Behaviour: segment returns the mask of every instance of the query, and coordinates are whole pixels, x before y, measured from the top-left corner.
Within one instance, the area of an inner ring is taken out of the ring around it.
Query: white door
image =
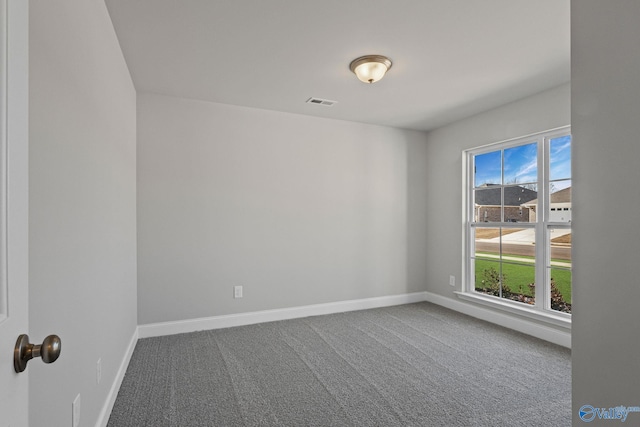
[[[0,0],[0,427],[19,427],[28,426],[28,370],[19,374],[15,372],[13,362],[13,351],[18,335],[28,332],[28,49],[28,0]]]

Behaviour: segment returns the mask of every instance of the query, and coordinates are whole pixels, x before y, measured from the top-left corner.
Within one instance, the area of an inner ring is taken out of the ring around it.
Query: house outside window
[[[465,199],[465,283],[462,296],[475,298],[484,303],[513,311],[570,321],[571,305],[571,237],[571,136],[569,127],[557,129],[469,150],[464,153],[466,190]]]

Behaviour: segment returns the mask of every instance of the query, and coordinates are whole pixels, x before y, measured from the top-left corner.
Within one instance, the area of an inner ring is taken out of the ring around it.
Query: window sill
[[[526,305],[515,302],[503,301],[496,298],[472,293],[462,292],[455,292],[458,298],[487,307],[530,319],[540,322],[571,330],[571,319],[570,315],[563,313],[553,314],[555,313],[544,312],[527,307]]]

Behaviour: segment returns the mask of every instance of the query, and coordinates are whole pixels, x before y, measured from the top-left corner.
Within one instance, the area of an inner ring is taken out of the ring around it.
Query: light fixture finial
[[[378,81],[383,78],[385,74],[392,66],[392,61],[387,57],[380,55],[367,55],[354,59],[350,64],[350,70],[355,73],[359,80],[365,83],[373,83]]]

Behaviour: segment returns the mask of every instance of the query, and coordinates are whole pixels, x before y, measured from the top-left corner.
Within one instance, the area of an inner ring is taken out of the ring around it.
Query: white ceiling
[[[105,0],[137,90],[222,103],[419,130],[427,130],[568,82],[570,77],[570,31],[569,0],[179,0]],[[393,66],[384,79],[371,85],[359,82],[348,68],[350,61],[365,54],[381,54],[392,58]],[[304,103],[311,96],[339,102],[331,107]]]

